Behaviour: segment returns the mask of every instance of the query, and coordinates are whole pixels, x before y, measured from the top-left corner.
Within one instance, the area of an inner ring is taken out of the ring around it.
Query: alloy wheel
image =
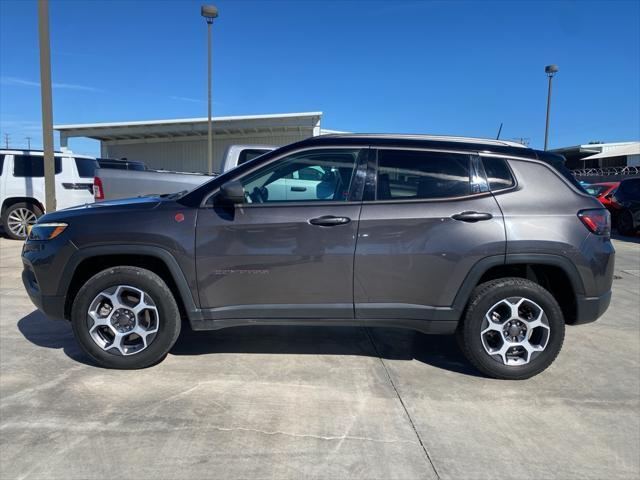
[[[500,301],[493,305],[486,313],[483,320],[480,333],[482,344],[485,350],[494,360],[505,365],[511,366],[528,364],[545,349],[549,341],[550,327],[546,314],[540,306],[531,300],[524,297],[511,297]]]
[[[160,319],[158,310],[154,301],[147,293],[138,288],[126,285],[119,285],[108,288],[99,293],[90,304],[87,314],[87,326],[92,340],[102,349],[114,355],[132,355],[140,352],[147,348],[154,340],[158,332]]]
[[[10,212],[7,218],[7,227],[15,236],[26,239],[28,226],[36,224],[37,218],[35,213],[27,208],[17,208]]]

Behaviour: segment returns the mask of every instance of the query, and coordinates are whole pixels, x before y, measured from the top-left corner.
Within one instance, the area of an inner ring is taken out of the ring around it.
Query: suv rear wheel
[[[144,368],[152,365],[163,359],[177,340],[180,331],[181,321],[178,307],[171,291],[160,277],[151,271],[136,267],[122,266],[107,269],[90,278],[77,294],[72,307],[71,318],[74,335],[84,351],[100,365],[107,368],[130,369]]]
[[[538,284],[522,278],[504,278],[480,284],[473,292],[458,333],[458,341],[465,355],[473,365],[486,375],[496,378],[517,380],[529,378],[543,371],[553,362],[560,351],[564,340],[565,324],[561,309],[554,297]]]
[[[11,238],[17,240],[24,240],[27,236],[29,226],[35,224],[38,218],[43,215],[42,210],[33,203],[24,202],[20,202],[9,206],[5,210],[2,215],[2,222],[6,234]]]

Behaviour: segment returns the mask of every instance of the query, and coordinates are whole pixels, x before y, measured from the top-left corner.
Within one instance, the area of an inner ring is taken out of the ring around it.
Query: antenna
[[[31,137],[27,136],[26,139],[27,140],[28,150],[31,150]]]
[[[500,140],[499,139],[503,125],[503,123],[501,122],[498,132],[496,139],[496,140]]]
[[[5,138],[5,148],[8,149],[9,149],[9,134],[7,133],[4,134]]]

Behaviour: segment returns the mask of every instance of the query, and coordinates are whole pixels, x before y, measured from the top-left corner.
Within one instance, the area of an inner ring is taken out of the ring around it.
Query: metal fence
[[[601,177],[618,176],[623,177],[640,175],[640,167],[636,166],[626,166],[624,167],[608,167],[590,168],[574,170],[572,172],[575,177]]]

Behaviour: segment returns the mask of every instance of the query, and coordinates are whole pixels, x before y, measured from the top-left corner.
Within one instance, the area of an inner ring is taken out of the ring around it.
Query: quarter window
[[[23,155],[14,155],[14,177],[44,177],[44,164],[43,157],[39,156]],[[62,172],[61,157],[54,157],[54,171],[56,175]]]
[[[376,200],[405,199],[429,199],[465,196],[470,194],[470,159],[469,155],[432,152],[425,152],[405,150],[378,150],[378,162]]]
[[[490,189],[494,191],[512,187],[515,183],[514,179],[508,166],[507,165],[505,160],[501,158],[489,157],[483,157],[483,163]]]
[[[78,172],[80,178],[90,178],[94,177],[95,170],[99,167],[98,163],[95,159],[77,158],[75,160]]]
[[[276,161],[256,171],[250,173],[240,180],[245,190],[248,203],[296,202],[303,201],[347,201],[348,199],[359,150],[348,150],[336,149],[301,152]]]

